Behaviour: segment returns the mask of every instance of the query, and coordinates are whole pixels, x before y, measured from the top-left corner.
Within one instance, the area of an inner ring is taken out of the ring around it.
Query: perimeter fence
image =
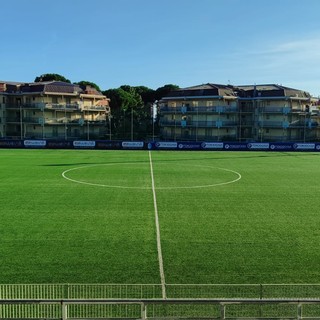
[[[159,284],[0,284],[0,300],[17,299],[22,299],[26,300],[31,299],[158,299],[162,298],[162,286]],[[208,298],[223,299],[320,299],[320,284],[166,284],[166,298],[179,299],[204,299]]]
[[[292,319],[320,319],[320,284],[250,284],[246,285],[204,284],[166,284],[166,298],[162,298],[162,286],[158,284],[0,284],[0,319],[139,319]]]

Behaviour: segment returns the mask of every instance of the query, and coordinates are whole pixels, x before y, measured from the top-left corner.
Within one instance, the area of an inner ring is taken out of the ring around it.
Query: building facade
[[[318,99],[312,97],[307,93],[303,91],[272,84],[267,85],[238,86],[211,84],[206,84],[173,91],[159,102],[161,135],[163,140],[215,141],[279,141],[283,142],[294,141],[315,141],[320,139],[320,124]]]
[[[110,114],[109,99],[100,92],[91,87],[82,88],[78,85],[56,81],[50,81],[46,82],[28,83],[6,82],[0,82],[0,138],[23,139],[62,139],[66,140],[79,139],[107,139],[108,130],[107,121]]]

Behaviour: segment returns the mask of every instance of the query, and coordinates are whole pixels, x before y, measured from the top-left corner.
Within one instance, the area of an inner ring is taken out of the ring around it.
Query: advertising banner
[[[177,149],[178,145],[178,143],[176,142],[156,142],[155,145],[156,148],[159,149]]]
[[[315,143],[295,143],[294,145],[293,143],[293,148],[296,150],[314,150],[315,148]]]
[[[24,145],[22,140],[0,140],[0,148],[22,148]]]
[[[226,143],[224,144],[224,148],[225,150],[236,151],[241,151],[239,150],[243,151],[248,150],[247,143]]]
[[[73,141],[73,146],[76,148],[94,148],[95,146],[95,141]]]
[[[47,148],[54,149],[65,149],[72,148],[73,145],[71,141],[54,141],[48,140],[47,143]]]
[[[205,149],[223,149],[223,145],[224,146],[223,142],[203,142],[201,145],[202,148]]]
[[[248,149],[262,150],[269,149],[269,143],[248,143]]]
[[[121,142],[117,141],[104,141],[100,140],[102,141],[96,141],[96,149],[108,149],[112,150],[121,149]]]
[[[134,149],[142,149],[144,146],[144,142],[140,141],[123,141],[121,145],[122,145],[123,148]]]
[[[271,144],[270,145],[270,150],[273,151],[293,151],[293,144],[291,143],[273,143]]]
[[[28,148],[42,148],[46,147],[46,142],[47,144],[46,140],[24,140],[24,146]]]
[[[183,150],[181,149],[193,150],[197,150],[201,149],[201,142],[179,142],[178,145],[178,149]]]

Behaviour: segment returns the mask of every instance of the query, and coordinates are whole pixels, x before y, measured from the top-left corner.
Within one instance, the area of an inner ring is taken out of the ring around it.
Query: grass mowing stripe
[[[158,213],[157,201],[156,196],[154,180],[153,167],[152,160],[151,151],[149,151],[149,156],[150,168],[152,184],[153,200],[154,204],[155,216],[156,229],[157,239],[157,247],[159,263],[160,274],[162,289],[162,295],[164,299],[166,298],[165,277],[163,265],[162,251],[161,246],[160,229]]]

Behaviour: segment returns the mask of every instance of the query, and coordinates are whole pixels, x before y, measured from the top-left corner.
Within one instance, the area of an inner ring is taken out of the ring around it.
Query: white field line
[[[162,290],[162,296],[165,300],[166,298],[165,275],[164,273],[163,262],[161,245],[160,230],[159,220],[158,213],[157,203],[155,187],[154,179],[153,166],[152,162],[151,151],[149,151],[149,157],[150,167],[152,186],[153,198],[155,215],[156,233],[157,242],[157,246],[159,265],[160,275]]]
[[[151,189],[151,187],[126,186],[116,185],[110,185],[99,183],[94,183],[73,179],[66,175],[70,172],[83,169],[100,166],[114,166],[118,164],[95,164],[93,165],[89,165],[78,167],[71,168],[62,172],[62,177],[65,179],[75,183],[93,186],[100,187],[114,188],[123,189],[140,189],[138,190],[147,189]],[[156,189],[160,190],[187,189],[207,188],[211,187],[215,187],[229,184],[237,182],[241,179],[241,173],[228,169],[209,166],[201,165],[192,165],[195,167],[200,167],[216,169],[228,172],[234,173],[237,177],[235,179],[223,182],[212,184],[203,185],[183,186],[177,186],[159,187]],[[123,165],[137,165],[134,163],[120,163]]]

